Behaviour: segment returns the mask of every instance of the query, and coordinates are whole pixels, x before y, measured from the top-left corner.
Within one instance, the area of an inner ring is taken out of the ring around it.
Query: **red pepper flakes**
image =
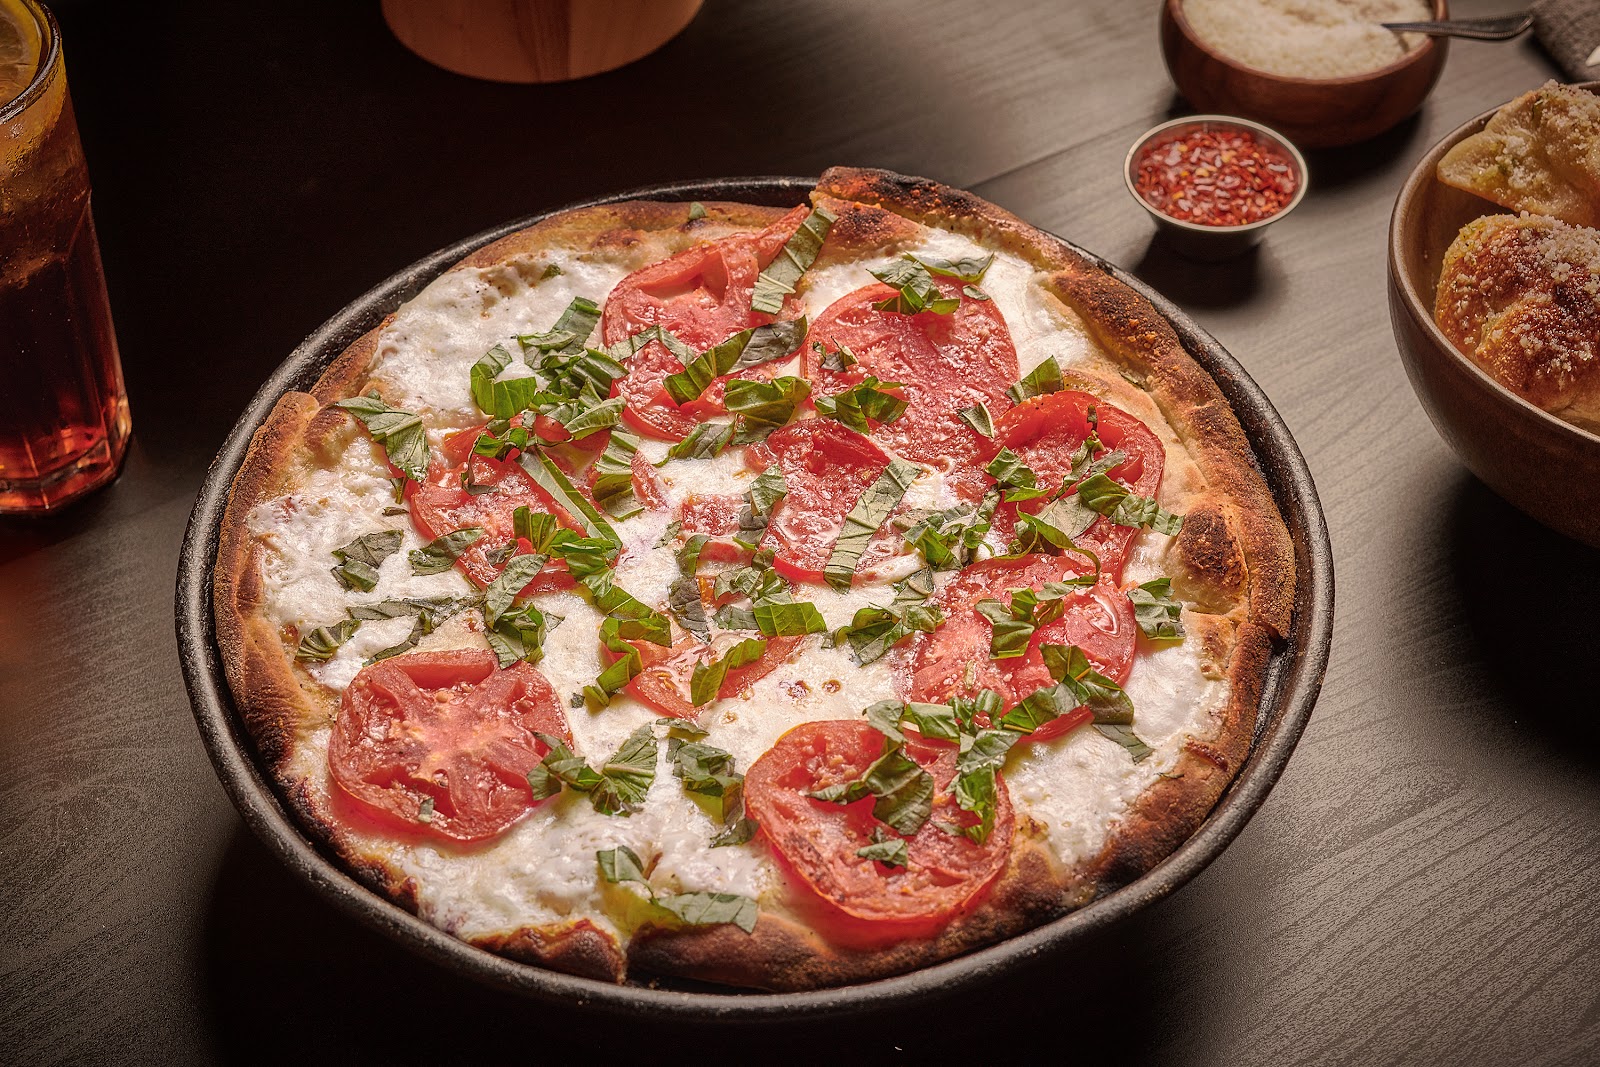
[[[1137,160],[1135,185],[1141,196],[1160,212],[1181,221],[1210,226],[1234,226],[1256,222],[1274,215],[1288,206],[1299,184],[1290,158],[1273,144],[1260,142],[1250,130],[1194,130],[1148,146]]]

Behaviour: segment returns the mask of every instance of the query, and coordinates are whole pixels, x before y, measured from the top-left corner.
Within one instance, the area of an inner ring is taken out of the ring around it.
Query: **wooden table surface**
[[[1460,122],[1555,73],[1535,43],[1455,43],[1442,81],[1418,117],[1362,147],[1312,155],[1312,192],[1250,260],[1204,267],[1163,255],[1118,171],[1133,137],[1181,109],[1159,59],[1154,2],[712,0],[682,36],[650,58],[616,73],[548,88],[479,83],[426,66],[388,35],[374,4],[60,3],[69,70],[97,195],[95,204],[137,432],[125,473],[113,487],[64,515],[0,528],[0,1062],[296,1060],[649,1057],[668,1039],[674,1058],[940,1056],[1001,1051],[1022,1031],[1101,1060],[1160,1063],[1584,1063],[1600,1054],[1600,741],[1589,614],[1600,599],[1600,555],[1537,527],[1474,481],[1441,441],[1416,402],[1397,358],[1384,301],[1385,227],[1401,179],[1429,144]],[[429,251],[504,220],[635,184],[727,174],[809,174],[836,162],[888,167],[968,188],[1131,269],[1184,307],[1243,361],[1296,433],[1317,481],[1335,543],[1339,603],[1333,657],[1319,706],[1279,786],[1237,841],[1203,874],[1167,901],[963,1005],[844,1023],[713,1034],[653,1019],[595,1030],[580,1015],[478,988],[409,955],[325,904],[278,865],[239,821],[202,751],[179,675],[171,610],[179,540],[207,463],[259,383],[308,331],[369,286]],[[1504,3],[1460,1],[1457,14],[1493,14]]]

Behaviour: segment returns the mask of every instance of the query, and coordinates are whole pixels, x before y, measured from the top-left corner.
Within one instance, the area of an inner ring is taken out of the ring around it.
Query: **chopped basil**
[[[752,366],[792,356],[803,340],[807,329],[807,320],[803,316],[798,319],[757,326],[742,331],[697,356],[686,364],[683,371],[668,375],[663,382],[663,388],[676,403],[681,405],[698,399],[713,380],[738,368]]]
[[[1042,362],[1030,373],[1008,389],[1008,395],[1015,404],[1032,397],[1057,392],[1065,388],[1060,367],[1054,357],[1049,357]]]
[[[741,511],[740,528],[755,529],[764,529],[768,524],[777,505],[787,495],[787,485],[781,470],[777,465],[773,465],[753,480],[746,494],[748,517]]]
[[[707,212],[703,204],[696,202],[692,202],[689,207],[687,215],[687,221],[694,221],[706,217]]]
[[[710,625],[701,596],[700,585],[697,578],[685,576],[674,580],[669,587],[668,598],[668,609],[683,628],[703,644],[708,644],[711,640]]]
[[[1064,597],[1074,592],[1076,587],[1093,583],[1092,575],[1087,582],[1082,576],[1063,582],[1047,582],[1038,591],[1027,588],[1011,590],[1011,600],[1009,606],[996,599],[983,599],[976,602],[975,609],[992,622],[991,656],[995,659],[1017,658],[1024,655],[1035,632],[1060,616],[1064,608]]]
[[[378,569],[384,559],[398,551],[403,541],[403,533],[398,530],[385,530],[360,536],[348,544],[333,550],[332,555],[341,562],[330,571],[343,589],[370,592],[378,582]]]
[[[414,575],[426,575],[444,572],[450,569],[458,557],[469,547],[483,536],[484,530],[479,527],[466,527],[442,535],[420,549],[412,551],[407,555]]]
[[[682,533],[682,520],[672,520],[667,526],[661,537],[656,541],[654,547],[659,548],[666,547]]]
[[[902,744],[886,738],[885,752],[857,778],[806,794],[822,801],[846,804],[871,796],[876,797],[872,815],[904,835],[910,836],[918,831],[931,814],[935,785],[932,775],[904,753]]]
[[[698,533],[690,535],[676,551],[675,556],[680,574],[685,578],[693,578],[698,569],[700,555],[709,539],[708,535]]]
[[[518,340],[524,350],[535,349],[542,353],[553,353],[567,355],[577,355],[583,352],[585,343],[598,324],[601,316],[601,310],[598,305],[584,297],[575,297],[559,317],[550,331],[519,336]]]
[[[755,662],[765,653],[767,641],[760,638],[750,638],[740,641],[727,650],[725,654],[713,660],[696,663],[691,679],[690,703],[699,708],[717,698],[720,689],[729,671],[743,667]]]
[[[991,414],[986,405],[980,402],[969,408],[960,409],[957,414],[960,419],[985,438],[993,439],[996,433]]]
[[[770,314],[780,314],[786,297],[794,292],[799,279],[815,261],[835,217],[827,208],[816,205],[766,269],[761,272],[753,289],[751,307],[755,311]]]
[[[630,815],[640,809],[656,774],[657,744],[651,725],[647,724],[636,729],[605,762],[598,773],[559,738],[541,733],[536,735],[550,749],[543,760],[527,774],[528,780],[535,799],[542,799],[559,793],[563,785],[588,794],[595,811],[607,815]]]
[[[295,652],[295,658],[299,660],[325,661],[331,658],[340,646],[350,639],[360,627],[360,621],[352,618],[343,620],[331,627],[317,627],[303,636]]]
[[[787,593],[787,584],[773,569],[774,550],[765,549],[756,553],[749,564],[726,570],[716,576],[713,593],[719,599],[735,592],[753,600],[769,600],[779,595]]]
[[[833,351],[828,351],[820,341],[812,342],[812,347],[820,356],[820,365],[822,369],[836,372],[840,372],[858,364],[859,360],[847,346],[841,345]]]
[[[862,382],[838,394],[816,397],[813,404],[821,415],[833,418],[863,435],[872,431],[871,423],[891,424],[903,415],[907,407],[907,401],[880,388],[900,388],[900,382],[883,382],[869,374]]]
[[[810,395],[811,385],[806,380],[791,376],[781,376],[769,381],[730,379],[725,390],[725,403],[729,411],[738,415],[734,443],[747,444],[762,440],[789,421],[800,403]]]
[[[410,615],[417,617],[408,636],[400,643],[377,652],[365,662],[369,664],[412,650],[423,636],[432,633],[440,622],[481,601],[480,597],[474,595],[458,598],[443,596],[378,602],[364,605],[353,605],[347,608],[349,618],[360,620],[380,620]]]
[[[1051,675],[1072,689],[1079,705],[1089,706],[1096,723],[1128,725],[1134,720],[1134,709],[1130,698],[1115,682],[1095,671],[1085,652],[1076,645],[1040,645],[1041,656]]]
[[[596,856],[602,877],[608,882],[616,884],[634,882],[644,886],[653,905],[667,912],[685,925],[693,926],[731,924],[749,933],[753,932],[759,917],[758,903],[752,899],[732,894],[703,892],[658,895],[648,881],[640,857],[625,845],[613,849],[597,851]]]
[[[544,269],[541,275],[541,280],[546,280],[563,275],[565,273],[561,267],[554,263],[549,263]]]
[[[980,259],[968,257],[953,261],[929,257],[915,257],[932,274],[951,277],[971,285],[980,284],[996,258],[994,253]]]
[[[543,413],[562,424],[572,440],[580,440],[600,431],[612,428],[620,422],[625,400],[619,397],[601,400],[580,394],[577,398],[546,409]]]
[[[799,636],[812,633],[826,633],[829,628],[824,618],[815,606],[808,602],[784,602],[762,601],[755,603],[752,612],[755,627],[768,637],[780,637]]]
[[[1116,525],[1135,527],[1148,527],[1161,534],[1176,535],[1182,527],[1183,518],[1160,507],[1155,500],[1134,494],[1120,483],[1113,480],[1106,474],[1100,473],[1086,479],[1077,485],[1077,498],[1088,509],[1107,516]]]
[[[518,460],[519,466],[568,514],[579,517],[590,536],[601,538],[620,547],[621,541],[615,531],[582,494],[578,492],[566,475],[542,451],[522,452]]]
[[[644,640],[666,647],[671,645],[670,623],[667,617],[613,584],[613,572],[607,570],[581,579],[582,584],[588,589],[595,607],[608,616],[607,623],[617,623],[617,636],[625,640]]]
[[[824,569],[824,577],[830,586],[842,592],[848,590],[853,582],[856,566],[874,534],[898,504],[920,472],[918,466],[895,458],[858,500],[845,519],[843,527]]]
[[[615,361],[630,358],[650,342],[659,342],[681,362],[687,362],[695,358],[697,354],[695,349],[683,342],[658,325],[652,325],[608,347],[603,354]]]
[[[547,622],[545,615],[530,602],[514,608],[517,594],[543,569],[549,558],[542,554],[526,554],[513,557],[485,591],[483,608],[486,639],[497,656],[500,667],[505,668],[520,660],[535,661],[541,657]]]
[[[1145,583],[1128,590],[1127,595],[1135,610],[1136,621],[1146,637],[1159,640],[1182,640],[1186,634],[1181,621],[1182,604],[1171,597],[1170,578],[1162,577]]]
[[[985,689],[973,698],[958,698],[947,704],[901,703],[891,700],[881,701],[864,710],[869,723],[885,735],[889,748],[896,748],[906,740],[899,723],[908,721],[923,737],[958,742],[959,752],[953,793],[960,807],[978,816],[978,823],[964,827],[945,823],[935,824],[947,833],[964,835],[982,844],[989,837],[998,808],[997,772],[1019,734],[981,726],[981,720],[996,720],[1002,705],[998,694]]]
[[[933,591],[933,570],[925,567],[893,585],[894,599],[888,607],[869,606],[857,610],[850,624],[835,631],[835,641],[848,641],[857,664],[864,665],[874,662],[914,631],[931,633],[945,620],[938,606],[925,603]]]
[[[597,459],[592,469],[592,488],[594,499],[611,517],[621,521],[640,513],[643,509],[634,496],[632,462],[640,441],[637,436],[613,429],[605,449]]]
[[[725,828],[711,839],[710,847],[724,847],[742,844],[750,841],[759,827],[755,820],[744,814],[742,804],[737,814],[728,819]]]
[[[497,419],[508,419],[535,405],[544,390],[538,379],[532,376],[514,378],[502,381],[497,379],[512,361],[512,356],[500,343],[491,347],[470,370],[470,388],[475,403],[485,414]]]
[[[968,298],[980,301],[988,301],[992,298],[980,289],[972,285],[965,285],[962,289],[963,294]]]
[[[909,315],[927,311],[942,315],[954,312],[960,305],[960,297],[945,297],[924,265],[911,255],[904,255],[885,268],[869,271],[873,276],[897,291],[896,296],[874,304],[877,310]]]
[[[375,391],[367,396],[352,398],[337,402],[335,406],[350,412],[362,421],[372,438],[383,444],[390,463],[412,481],[422,482],[426,476],[428,457],[426,437],[420,416],[387,406]]]
[[[642,658],[638,650],[620,635],[621,623],[618,619],[607,618],[603,620],[599,629],[599,636],[603,645],[618,657],[610,665],[603,669],[592,684],[585,686],[578,696],[584,704],[600,707],[606,706],[614,695],[642,672]]]
[[[958,569],[976,560],[978,551],[990,529],[992,516],[1000,498],[999,491],[991,489],[976,505],[957,505],[939,512],[922,512],[894,520],[897,527],[906,523],[903,535],[905,543],[919,552],[927,564],[937,571]]]
[[[985,469],[1002,487],[1010,489],[1036,489],[1037,479],[1035,472],[1024,464],[1019,456],[1009,448],[1003,447]],[[1009,502],[1020,498],[1008,493],[1005,499]]]
[[[733,754],[705,743],[668,737],[666,754],[675,776],[681,780],[686,791],[713,806],[718,822],[726,824],[743,818],[742,799],[743,774],[736,773]]]
[[[710,458],[720,454],[733,441],[735,430],[733,423],[715,422],[700,423],[687,437],[670,447],[662,464],[671,459],[693,459]]]
[[[880,827],[875,827],[872,836],[872,843],[857,850],[855,854],[859,857],[883,863],[888,867],[903,868],[908,864],[908,847],[905,839],[888,834]]]
[[[1153,754],[1154,750],[1139,738],[1131,726],[1119,724],[1096,723],[1094,727],[1096,731],[1125,748],[1134,763],[1139,763]]]

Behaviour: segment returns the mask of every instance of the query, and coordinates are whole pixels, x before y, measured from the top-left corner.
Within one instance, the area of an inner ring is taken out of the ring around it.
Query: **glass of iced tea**
[[[58,507],[115,478],[130,435],[130,420],[90,202],[90,187],[68,90],[58,26],[50,13],[34,0],[0,0],[0,513],[39,512]]]

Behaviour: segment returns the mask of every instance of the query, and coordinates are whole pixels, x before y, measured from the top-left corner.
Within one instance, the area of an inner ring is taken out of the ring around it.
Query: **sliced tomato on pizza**
[[[944,614],[944,623],[931,634],[918,633],[902,652],[896,665],[896,686],[904,700],[944,704],[956,697],[973,697],[985,689],[998,694],[1006,711],[1039,690],[1056,684],[1039,652],[1042,644],[1075,645],[1082,649],[1096,671],[1120,685],[1130,673],[1137,645],[1137,626],[1132,604],[1107,577],[1061,598],[1060,616],[1034,630],[1022,655],[997,660],[992,654],[993,622],[976,608],[980,600],[996,600],[1009,605],[1015,589],[1041,590],[1049,583],[1076,576],[1073,562],[1065,557],[1034,555],[1015,560],[995,559],[972,564],[949,582],[934,599]],[[1079,708],[1040,727],[1028,737],[1038,741],[1060,736],[1090,720],[1088,708]]]
[[[601,322],[601,338],[606,345],[614,345],[652,326],[659,326],[690,347],[701,352],[747,329],[800,315],[791,296],[781,317],[753,311],[750,304],[757,278],[804,221],[810,209],[799,206],[760,232],[726,237],[699,244],[665,260],[633,272],[618,282],[607,297]],[[644,346],[627,361],[628,373],[613,385],[613,394],[625,400],[624,418],[641,433],[668,440],[681,440],[707,419],[726,412],[723,393],[728,374],[713,380],[701,397],[681,406],[665,391],[665,378],[684,369],[682,361],[657,339]],[[772,367],[757,366],[737,370],[737,377],[764,380],[772,375]]]
[[[583,534],[585,528],[581,519],[560,506],[513,459],[497,460],[471,453],[471,446],[482,430],[478,427],[450,435],[440,451],[444,461],[431,464],[427,483],[408,483],[405,497],[415,527],[430,541],[458,530],[477,528],[484,532],[458,555],[454,565],[480,587],[488,587],[505,567],[504,557],[529,551],[531,546],[521,539],[515,553],[506,551],[514,536],[514,514],[518,506],[553,515],[561,526]],[[563,560],[553,558],[521,592],[521,596],[571,587],[573,583]]]
[[[766,470],[776,463],[784,478],[787,493],[774,509],[759,546],[774,550],[774,568],[793,581],[820,582],[849,513],[890,464],[892,458],[879,444],[831,419],[815,418],[790,424],[748,450],[747,463],[753,468]],[[874,578],[879,565],[905,551],[903,541],[890,520],[881,523],[860,557],[855,571],[858,578]]]
[[[884,754],[885,736],[862,721],[822,721],[803,724],[785,734],[747,770],[745,782],[746,807],[774,852],[829,911],[834,925],[859,933],[862,926],[897,937],[926,936],[971,907],[1007,865],[1014,831],[1014,814],[1003,778],[996,777],[997,802],[993,830],[981,844],[958,831],[975,823],[975,816],[960,808],[950,790],[956,771],[957,748],[952,744],[910,738],[901,751],[933,778],[932,812],[913,834],[903,835],[875,816],[873,796],[842,804],[811,795],[860,778]],[[898,841],[905,842],[905,864],[895,866],[870,857],[871,845]]]
[[[1140,496],[1155,497],[1162,477],[1165,453],[1160,441],[1139,419],[1083,391],[1064,390],[1027,399],[996,422],[996,443],[1013,451],[1035,474],[1038,487],[1059,485],[1072,474],[1072,459],[1093,431],[1104,447],[1094,453],[1095,457],[1121,450],[1126,458],[1106,474]],[[1073,541],[1098,556],[1103,572],[1118,579],[1130,545],[1139,532],[1138,527],[1120,526],[1102,515]],[[1047,505],[1047,497],[1014,504],[1000,503],[993,518],[993,528],[1003,540],[1009,540],[1015,531],[1018,511],[1036,514]]]
[[[978,300],[963,294],[961,282],[941,277],[937,281],[942,295],[960,300],[959,308],[947,315],[926,312],[910,315],[878,309],[877,305],[898,295],[896,290],[885,284],[868,285],[834,302],[811,324],[802,353],[802,368],[818,396],[832,396],[858,385],[870,374],[883,382],[899,383],[894,392],[906,401],[906,411],[891,423],[874,428],[872,436],[901,457],[940,469],[961,498],[975,501],[989,484],[982,471],[998,448],[961,419],[959,412],[982,403],[996,420],[1012,406],[1005,390],[1018,378],[1018,361],[1010,334],[993,300]],[[839,348],[848,348],[856,363],[836,370]]]
[[[735,643],[760,634],[738,632],[715,634],[711,644],[705,644],[692,637],[686,637],[669,648],[643,641],[629,642],[641,653],[642,672],[628,684],[627,691],[665,715],[686,719],[693,719],[715,701],[708,701],[697,707],[692,701],[692,683],[695,669],[726,655]],[[783,664],[805,638],[798,636],[767,638],[765,651],[752,663],[729,669],[717,692],[715,700],[735,696]]]
[[[371,815],[422,832],[462,842],[480,841],[501,834],[536,806],[526,775],[549,751],[536,732],[571,740],[559,697],[540,672],[524,662],[502,670],[488,649],[407,653],[363,667],[343,694],[329,744],[329,767],[335,783]]]

